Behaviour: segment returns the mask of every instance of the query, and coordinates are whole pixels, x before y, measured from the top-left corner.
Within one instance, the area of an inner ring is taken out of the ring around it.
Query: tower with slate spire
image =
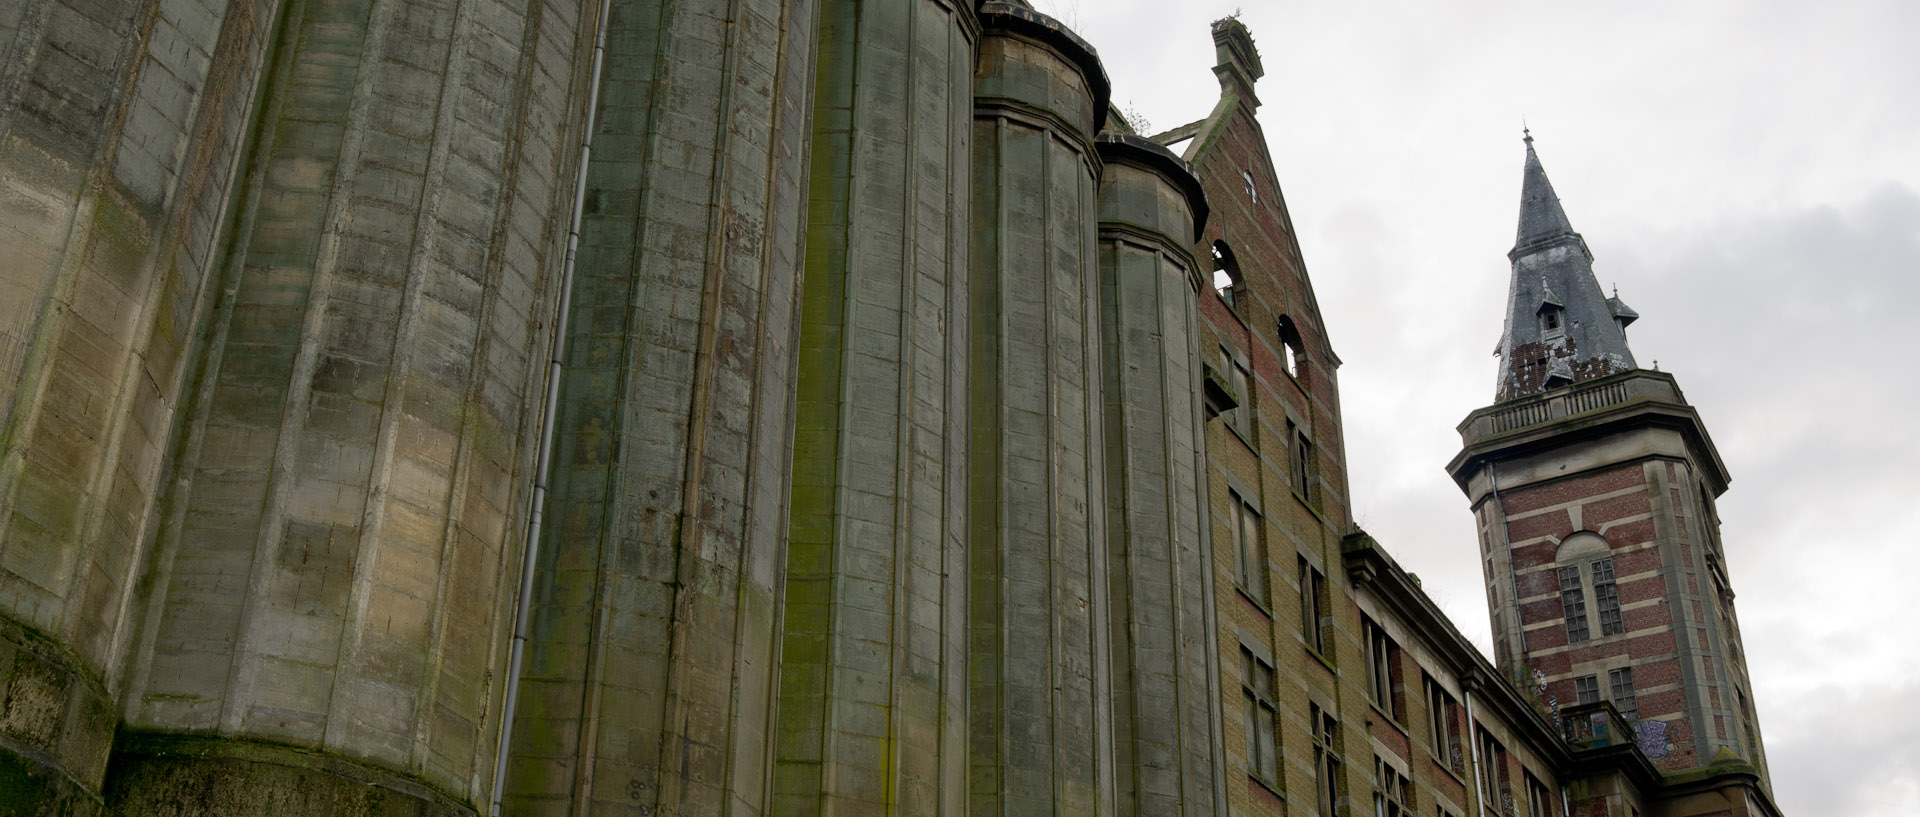
[[[1573,230],[1535,151],[1529,133],[1516,244],[1509,254],[1512,270],[1506,323],[1497,351],[1503,361],[1496,393],[1499,400],[1508,400],[1637,368],[1623,330],[1639,316],[1618,298],[1604,295],[1592,271],[1593,256],[1581,235]]]
[[[1518,225],[1494,402],[1460,423],[1463,448],[1448,467],[1475,512],[1497,661],[1502,671],[1561,719],[1607,719],[1608,704],[1662,772],[1745,767],[1766,786],[1767,772],[1715,503],[1730,479],[1705,426],[1670,374],[1638,368],[1624,332],[1639,315],[1601,288],[1593,272],[1593,253],[1569,221],[1528,135]]]

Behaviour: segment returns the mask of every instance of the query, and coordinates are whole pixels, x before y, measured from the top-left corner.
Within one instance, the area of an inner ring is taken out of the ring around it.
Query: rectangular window
[[[1600,700],[1596,676],[1575,677],[1576,703],[1581,704],[1587,704],[1596,702]]]
[[[1319,812],[1325,817],[1332,817],[1337,814],[1335,809],[1338,803],[1339,756],[1336,746],[1337,722],[1332,715],[1324,712],[1318,704],[1310,704],[1309,728],[1313,731],[1314,753],[1314,765]]]
[[[1376,817],[1414,817],[1414,791],[1411,781],[1379,756],[1374,755],[1375,779],[1374,805]]]
[[[1251,388],[1252,378],[1246,364],[1230,350],[1223,346],[1221,350],[1225,359],[1225,369],[1229,379],[1229,384],[1239,402],[1238,406],[1230,412],[1229,421],[1230,425],[1250,446],[1253,439],[1254,396]]]
[[[1553,800],[1547,787],[1543,784],[1529,772],[1525,776],[1527,791],[1528,817],[1553,817],[1552,804]]]
[[[1578,566],[1559,568],[1558,572],[1568,644],[1588,640],[1589,634],[1585,610],[1585,602]]]
[[[1372,701],[1396,721],[1402,718],[1395,704],[1394,685],[1399,648],[1379,625],[1363,616],[1363,630],[1366,640],[1369,671],[1369,693]]]
[[[1631,667],[1609,671],[1609,676],[1612,701],[1622,717],[1630,722],[1638,719],[1637,704]]]
[[[1245,646],[1241,647],[1244,714],[1246,733],[1246,759],[1248,774],[1272,786],[1277,786],[1278,778],[1275,720],[1276,707],[1273,698],[1273,668]]]
[[[1302,605],[1302,626],[1306,645],[1317,653],[1324,655],[1326,651],[1323,635],[1323,617],[1325,613],[1324,577],[1302,557],[1299,562]]]
[[[1592,562],[1590,566],[1594,587],[1594,599],[1602,637],[1624,632],[1612,559],[1606,558]]]
[[[1504,782],[1507,774],[1505,769],[1506,755],[1504,748],[1483,728],[1478,728],[1480,756],[1480,772],[1483,789],[1491,800],[1498,801],[1505,792]]]
[[[1453,742],[1452,726],[1455,703],[1445,689],[1434,678],[1428,677],[1425,681],[1426,700],[1429,722],[1429,730],[1432,750],[1435,756],[1444,760],[1450,759],[1450,752]]]
[[[1237,492],[1229,491],[1230,503],[1230,521],[1235,552],[1236,584],[1264,608],[1270,605],[1266,591],[1265,554],[1260,535],[1260,519],[1257,513]]]

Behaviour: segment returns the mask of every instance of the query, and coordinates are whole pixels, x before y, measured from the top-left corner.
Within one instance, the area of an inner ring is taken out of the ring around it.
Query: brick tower
[[[1633,728],[1643,752],[1667,773],[1703,767],[1728,752],[1748,762],[1765,780],[1765,763],[1714,501],[1727,487],[1729,476],[1702,422],[1669,374],[1637,368],[1623,331],[1638,316],[1621,301],[1602,292],[1592,271],[1592,253],[1570,224],[1528,137],[1519,219],[1495,403],[1472,413],[1459,427],[1464,447],[1448,466],[1476,515],[1498,664],[1504,673],[1554,711],[1608,700]]]

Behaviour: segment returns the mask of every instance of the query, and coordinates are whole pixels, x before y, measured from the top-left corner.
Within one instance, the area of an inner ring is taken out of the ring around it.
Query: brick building
[[[22,0],[0,16],[0,610],[0,812],[32,815],[927,814],[1350,815],[1773,814],[1711,504],[1726,476],[1672,380],[1575,331],[1515,339],[1497,404],[1470,417],[1455,472],[1483,522],[1499,668],[1471,647],[1349,513],[1337,367],[1256,116],[1259,51],[1235,19],[1213,25],[1221,97],[1205,119],[1150,138],[1115,114],[1100,57],[1072,31],[1021,3],[958,0],[473,0]],[[1564,327],[1632,319],[1618,300],[1599,302],[1563,215],[1524,216],[1515,284],[1541,274]],[[1525,213],[1560,212],[1530,151]],[[1573,640],[1575,596],[1591,613],[1587,640]]]

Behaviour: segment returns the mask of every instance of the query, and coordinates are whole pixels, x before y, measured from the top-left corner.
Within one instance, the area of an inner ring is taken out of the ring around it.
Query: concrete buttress
[[[0,488],[0,686],[8,700],[0,717],[0,776],[13,803],[32,803],[40,814],[94,814],[103,807],[102,785],[137,636],[158,511],[171,469],[168,451],[206,318],[216,297],[238,179],[281,4],[275,0],[21,0],[0,7]]]
[[[281,4],[233,225],[219,262],[225,267],[177,441],[172,492],[157,526],[152,571],[106,795],[114,814],[218,813],[357,814],[376,802],[397,814],[470,814],[488,790],[534,428],[565,227],[550,216],[569,203],[584,40],[577,4],[552,0],[288,0]],[[250,35],[243,18],[228,14],[230,36]]]
[[[1105,445],[1118,814],[1167,817],[1223,814],[1218,701],[1216,637],[1208,530],[1197,295],[1204,290],[1190,248],[1207,216],[1205,197],[1190,170],[1166,148],[1138,136],[1102,133],[1097,145],[1103,161],[1098,200]]]
[[[817,9],[812,0],[641,0],[613,4],[572,305],[553,472],[505,802],[510,814],[759,815],[769,806],[798,310]]]
[[[779,708],[780,731],[775,812],[783,815],[828,814],[961,815],[965,810],[966,740],[967,352],[973,77],[978,26],[971,3],[948,0],[822,0],[805,278]]]
[[[983,32],[974,99],[970,503],[970,814],[1107,814],[1115,809],[1108,580],[1099,296],[1095,254],[1097,157],[1092,141],[1108,111],[1106,78],[1091,47],[1053,20],[1023,7],[995,2],[980,7]]]

